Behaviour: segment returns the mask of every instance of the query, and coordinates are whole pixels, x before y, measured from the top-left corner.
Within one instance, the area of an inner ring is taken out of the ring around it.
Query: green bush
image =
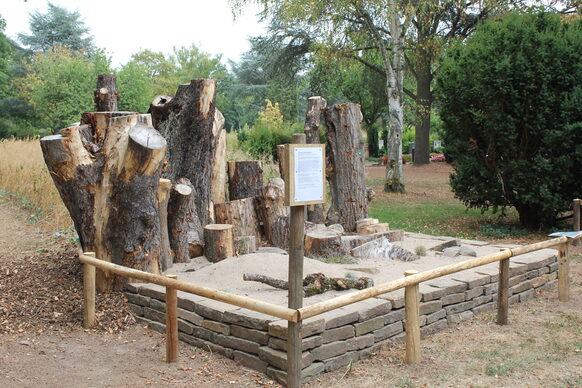
[[[573,198],[582,196],[582,60],[582,20],[562,21],[558,15],[540,13],[536,14],[510,14],[503,18],[485,23],[462,45],[450,50],[442,61],[438,76],[436,93],[445,131],[445,152],[450,159],[455,170],[451,177],[451,186],[457,197],[470,207],[497,210],[512,206],[516,208],[523,226],[538,228],[554,225],[559,213],[569,209]]]

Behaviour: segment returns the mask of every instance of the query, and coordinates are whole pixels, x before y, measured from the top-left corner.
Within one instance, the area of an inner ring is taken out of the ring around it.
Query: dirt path
[[[423,361],[419,365],[407,366],[402,363],[403,345],[387,347],[372,358],[323,376],[306,386],[311,387],[548,387],[582,387],[582,252],[578,247],[573,253],[572,274],[573,278],[571,302],[558,304],[555,290],[538,295],[533,300],[510,309],[510,326],[498,327],[492,315],[479,316],[461,326],[453,327],[422,341]],[[0,387],[135,387],[142,386],[201,387],[278,386],[260,373],[242,367],[230,359],[181,344],[180,363],[168,365],[162,361],[165,351],[163,336],[134,324],[117,334],[104,331],[84,331],[77,322],[70,327],[44,325],[0,335]],[[13,205],[0,201],[0,273],[13,262],[25,260],[54,242],[54,238],[41,233],[35,224],[27,222],[26,214]],[[0,277],[0,295],[8,285],[6,278]]]

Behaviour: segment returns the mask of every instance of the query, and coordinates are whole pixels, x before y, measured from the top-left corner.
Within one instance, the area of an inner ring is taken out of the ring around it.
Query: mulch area
[[[83,301],[82,268],[74,249],[58,251],[23,257],[17,260],[0,260],[0,333],[11,333],[9,334],[51,331],[67,332],[82,327],[83,319]],[[135,319],[127,306],[125,296],[121,293],[98,294],[96,304],[96,315],[97,323],[94,330],[112,333],[118,332],[135,323]]]

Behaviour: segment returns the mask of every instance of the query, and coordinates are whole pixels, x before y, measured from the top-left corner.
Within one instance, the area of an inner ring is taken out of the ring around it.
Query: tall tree
[[[41,13],[37,11],[30,14],[29,25],[31,34],[18,34],[19,39],[23,45],[35,52],[45,52],[55,46],[63,46],[68,48],[73,51],[85,51],[89,53],[94,49],[93,38],[89,34],[90,30],[84,23],[79,12],[75,11],[71,12],[64,8],[54,5],[49,2],[47,13]]]

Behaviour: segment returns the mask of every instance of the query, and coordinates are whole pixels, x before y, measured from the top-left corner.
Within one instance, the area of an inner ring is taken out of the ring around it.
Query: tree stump
[[[229,257],[235,256],[234,245],[233,226],[226,224],[209,224],[204,227],[204,240],[205,246],[204,251],[206,258],[210,261],[215,263]]]
[[[287,154],[285,145],[277,145],[278,166],[279,168],[280,176],[285,182],[287,178],[288,180],[288,173],[287,169],[288,167]]]
[[[263,171],[260,161],[228,161],[229,191],[229,197],[231,201],[247,198],[254,198],[262,187],[263,183]]]
[[[280,178],[274,178],[269,180],[268,184],[259,190],[259,193],[256,198],[257,200],[257,210],[261,223],[262,223],[264,235],[269,244],[275,244],[273,237],[274,230],[273,229],[278,217],[288,217],[288,207],[286,207],[284,203],[285,189],[285,182]]]
[[[241,236],[239,237],[235,237],[234,242],[235,255],[241,255],[248,254],[256,252],[257,248],[257,242],[255,236]]]
[[[94,95],[95,109],[97,112],[116,111],[118,110],[118,100],[119,96],[116,84],[116,74],[99,74],[97,80],[96,88],[94,91]]]
[[[308,105],[305,122],[304,131],[306,135],[306,143],[311,144],[320,144],[320,120],[322,109],[326,107],[327,102],[324,98],[317,96],[308,98]],[[307,207],[307,220],[314,223],[319,224],[324,222],[324,209],[323,204],[317,204],[315,205],[311,205]]]
[[[161,238],[160,247],[161,252],[160,255],[160,262],[162,271],[164,271],[172,265],[173,261],[169,240],[168,223],[168,203],[172,187],[171,180],[160,178],[157,194],[159,219],[160,221],[160,240]]]
[[[310,257],[327,257],[336,256],[344,253],[343,247],[340,234],[332,230],[315,228],[307,232],[304,239],[304,246],[305,256]]]
[[[187,262],[190,257],[189,246],[191,239],[201,240],[202,228],[196,214],[193,215],[195,194],[193,184],[186,178],[180,178],[173,187],[168,206],[168,227],[171,251],[173,256],[174,262],[179,263]],[[196,232],[196,236],[192,237],[192,232]]]
[[[82,115],[81,125],[60,130],[60,134],[41,138],[41,146],[46,164],[62,199],[70,214],[78,234],[83,251],[95,252],[98,259],[154,273],[160,273],[160,256],[161,250],[159,208],[157,195],[161,169],[167,142],[150,124],[150,116],[123,112],[90,112]],[[121,288],[128,280],[98,270],[96,284],[99,291],[107,291]]]
[[[234,237],[253,235],[259,242],[261,237],[260,232],[259,223],[256,212],[254,198],[246,198],[233,201],[225,202],[215,205],[215,214],[216,222],[223,224],[231,224],[234,228]]]
[[[215,123],[213,129],[213,134],[217,139],[217,143],[213,159],[212,184],[212,192],[211,199],[214,204],[225,202],[226,198],[226,167],[227,163],[226,154],[226,131],[224,127],[224,117],[220,111],[216,110],[215,117]]]
[[[327,174],[331,190],[331,206],[327,215],[327,224],[340,223],[346,231],[353,232],[356,228],[356,221],[363,218],[367,218],[370,199],[365,183],[365,175],[363,155],[363,142],[361,134],[361,126],[362,116],[359,105],[352,103],[338,104],[324,110],[324,114],[328,143],[328,153]]]

